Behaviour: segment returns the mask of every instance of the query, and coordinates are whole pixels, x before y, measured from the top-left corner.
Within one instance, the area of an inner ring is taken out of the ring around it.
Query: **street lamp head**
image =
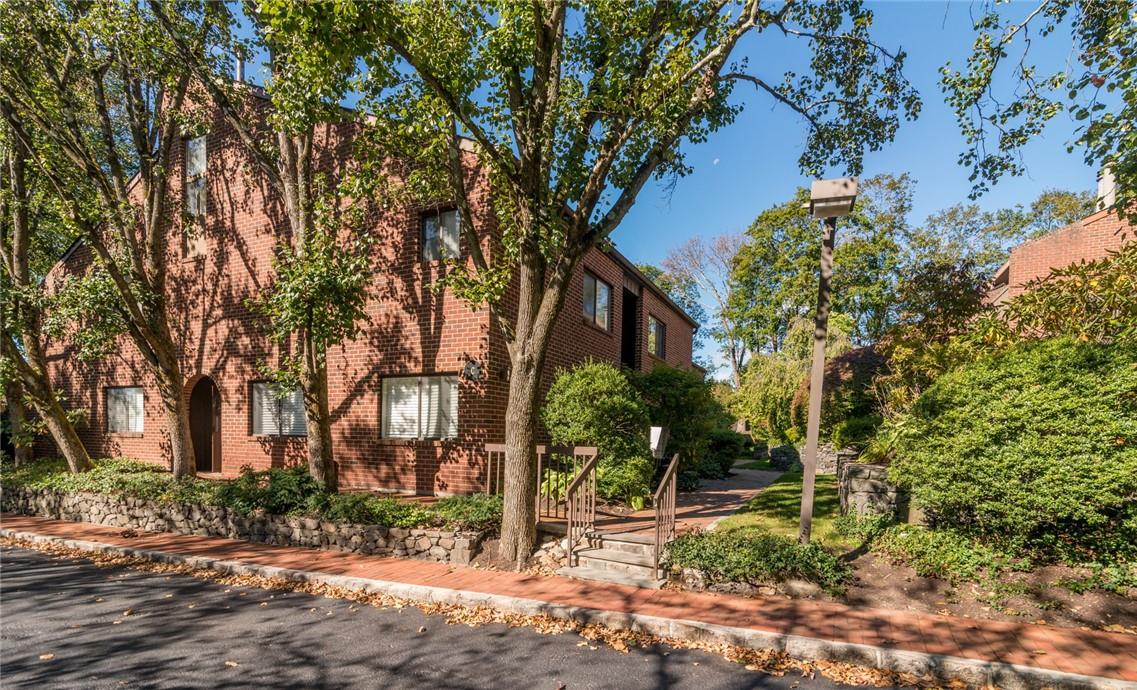
[[[833,218],[850,214],[858,192],[858,180],[855,176],[825,180],[817,180],[812,183],[809,207],[810,214],[814,217],[820,219]]]

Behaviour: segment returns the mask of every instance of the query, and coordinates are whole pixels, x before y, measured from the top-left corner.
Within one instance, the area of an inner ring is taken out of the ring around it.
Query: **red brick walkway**
[[[240,561],[286,568],[533,599],[557,604],[696,621],[784,634],[1023,665],[1137,682],[1137,636],[1048,626],[850,607],[838,603],[779,599],[751,599],[721,595],[662,590],[648,590],[555,577],[541,577],[509,572],[495,572],[414,560],[272,546],[224,539],[144,532],[135,537],[123,538],[121,529],[4,514],[0,526],[17,531],[188,555]]]

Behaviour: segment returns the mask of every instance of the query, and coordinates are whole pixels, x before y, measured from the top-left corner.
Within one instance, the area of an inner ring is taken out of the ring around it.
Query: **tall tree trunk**
[[[163,343],[158,354],[158,360],[153,369],[162,403],[171,458],[171,472],[176,479],[196,476],[196,464],[189,422],[189,413],[179,361],[172,343]]]
[[[26,407],[24,402],[22,386],[16,381],[12,381],[5,387],[6,407],[8,412],[9,426],[9,434],[13,447],[13,458],[16,466],[20,466],[30,461],[32,448],[31,444],[25,436],[26,432]]]
[[[538,396],[540,388],[541,367],[534,361],[536,357],[530,353],[511,358],[511,370],[505,418],[505,433],[504,502],[501,530],[500,557],[520,569],[532,553],[536,542],[536,509],[535,504],[537,483],[535,450]]]
[[[56,397],[47,375],[42,352],[29,334],[25,334],[23,341],[25,345],[24,353],[19,352],[9,338],[4,339],[5,355],[14,363],[22,385],[36,411],[44,421],[49,433],[67,462],[70,471],[76,473],[83,472],[93,467],[90,458],[66,412]]]
[[[310,474],[326,491],[333,492],[338,491],[338,472],[334,461],[330,420],[330,412],[326,358],[321,354],[316,353],[309,342],[305,348],[304,370],[301,376],[306,418],[308,461]]]
[[[582,254],[562,258],[552,276],[547,276],[539,246],[524,247],[519,265],[520,281],[518,316],[510,350],[511,368],[506,410],[504,502],[499,556],[520,569],[532,553],[536,542],[536,509],[535,500],[537,486],[535,444],[539,415],[539,397],[549,338],[562,307],[569,280]]]

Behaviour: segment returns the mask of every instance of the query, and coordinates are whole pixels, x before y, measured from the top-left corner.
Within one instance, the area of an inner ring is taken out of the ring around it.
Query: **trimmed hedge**
[[[173,502],[226,507],[247,515],[260,510],[276,515],[304,515],[342,523],[371,524],[406,528],[432,526],[458,530],[491,530],[500,525],[502,506],[501,497],[480,495],[448,497],[431,504],[422,504],[364,493],[330,494],[322,491],[304,467],[271,469],[259,472],[245,467],[237,479],[226,481],[189,479],[175,480],[169,472],[153,465],[125,459],[97,459],[90,471],[78,474],[70,473],[62,459],[40,460],[18,467],[7,464],[0,466],[0,484],[70,492],[86,492],[117,496],[127,496],[160,502]]]
[[[935,527],[952,529],[1013,554],[1057,557],[1075,562],[1127,560],[1137,557],[1137,346],[1129,344],[1102,345],[1061,338],[1020,343],[1004,352],[961,367],[942,376],[923,393],[908,416],[892,422],[885,429],[895,436],[895,459],[889,469],[889,478],[909,491]]]
[[[716,582],[736,582],[754,585],[775,583],[791,578],[797,578],[815,583],[830,593],[840,592],[852,576],[849,566],[817,544],[801,545],[792,538],[757,530],[733,530],[724,532],[696,532],[683,535],[669,544],[667,550],[670,563],[675,566],[698,570]]]

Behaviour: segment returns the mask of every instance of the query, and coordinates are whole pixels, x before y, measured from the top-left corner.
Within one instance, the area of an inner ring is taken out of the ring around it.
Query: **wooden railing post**
[[[665,471],[653,499],[655,513],[654,556],[654,567],[657,577],[663,548],[675,537],[676,500],[677,496],[677,470],[680,456],[676,452]]]

